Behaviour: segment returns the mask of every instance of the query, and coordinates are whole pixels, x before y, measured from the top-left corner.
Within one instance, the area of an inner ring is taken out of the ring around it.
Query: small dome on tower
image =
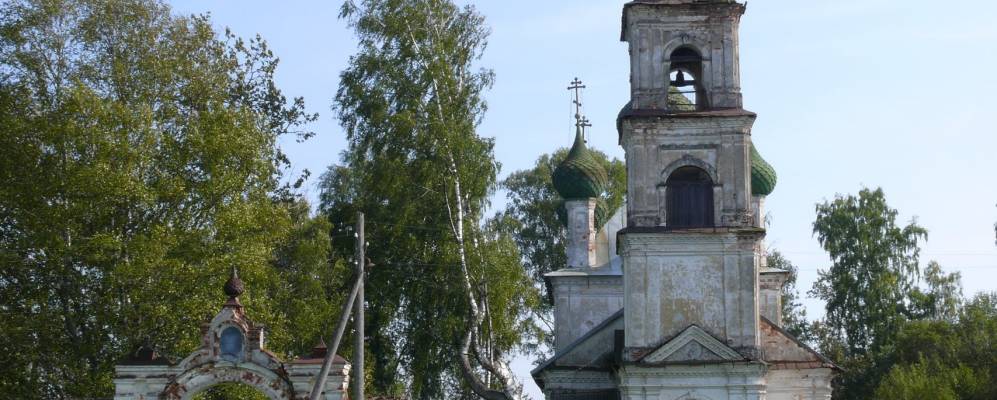
[[[764,160],[753,144],[750,149],[751,163],[751,174],[752,196],[766,196],[772,193],[777,183],[777,174],[773,167]]]
[[[565,159],[560,163],[553,173],[552,180],[556,190],[564,199],[574,199],[597,198],[604,191],[608,184],[608,176],[605,170],[595,157],[589,152],[585,145],[580,128],[576,132],[576,137],[573,145]]]

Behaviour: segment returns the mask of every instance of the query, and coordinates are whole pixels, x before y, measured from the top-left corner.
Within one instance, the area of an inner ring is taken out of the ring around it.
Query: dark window
[[[669,177],[666,183],[667,208],[666,221],[666,226],[672,228],[712,227],[714,222],[713,197],[713,182],[705,171],[696,167],[681,167],[673,172]]]

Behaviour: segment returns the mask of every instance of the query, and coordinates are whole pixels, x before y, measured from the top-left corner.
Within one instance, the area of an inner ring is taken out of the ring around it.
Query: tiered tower
[[[624,397],[651,389],[665,392],[698,385],[691,377],[746,394],[735,398],[764,398],[764,372],[760,349],[759,278],[764,232],[760,217],[760,198],[772,190],[771,186],[753,195],[751,128],[756,116],[742,107],[738,50],[738,24],[746,6],[731,0],[638,0],[624,6],[621,40],[628,42],[631,61],[631,100],[618,117],[619,140],[626,153],[628,180],[628,226],[620,234],[620,251],[624,267],[624,316],[623,361],[636,363],[621,372],[620,388]],[[726,361],[726,368],[700,369],[693,375],[676,367],[662,372],[654,363]],[[644,377],[654,369],[656,383],[649,388]]]

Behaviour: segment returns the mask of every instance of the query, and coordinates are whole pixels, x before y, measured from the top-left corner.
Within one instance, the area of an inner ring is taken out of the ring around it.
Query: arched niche
[[[708,228],[717,226],[717,215],[716,211],[719,207],[721,186],[718,181],[717,173],[714,167],[708,163],[692,156],[686,155],[670,164],[662,171],[661,177],[662,181],[657,185],[659,225],[672,229],[701,228]]]
[[[684,45],[672,50],[669,56],[669,81],[669,110],[676,111],[694,111],[708,109],[708,103],[704,83],[705,73],[703,57],[700,52],[692,46]]]
[[[712,62],[709,51],[711,47],[704,37],[686,33],[674,36],[663,45],[661,62],[667,64],[665,80],[666,85],[669,89],[669,104],[676,89],[683,92],[693,92],[683,94],[692,97],[694,108],[678,108],[668,107],[672,111],[706,110],[710,108],[709,90],[712,86]],[[685,80],[690,84],[686,86],[675,87],[678,70],[688,75]]]
[[[207,369],[196,369],[186,371],[177,376],[165,389],[160,396],[160,400],[194,400],[197,395],[212,387],[225,383],[238,383],[246,385],[255,389],[271,400],[291,400],[295,398],[290,382],[284,377],[279,375],[273,371],[264,369],[254,364],[215,365]]]

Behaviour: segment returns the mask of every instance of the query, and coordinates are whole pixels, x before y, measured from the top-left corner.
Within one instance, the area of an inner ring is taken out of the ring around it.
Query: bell
[[[696,81],[691,80],[687,81],[684,72],[681,70],[675,70],[676,74],[676,80],[671,81],[671,85],[675,87],[679,87],[694,86]]]

